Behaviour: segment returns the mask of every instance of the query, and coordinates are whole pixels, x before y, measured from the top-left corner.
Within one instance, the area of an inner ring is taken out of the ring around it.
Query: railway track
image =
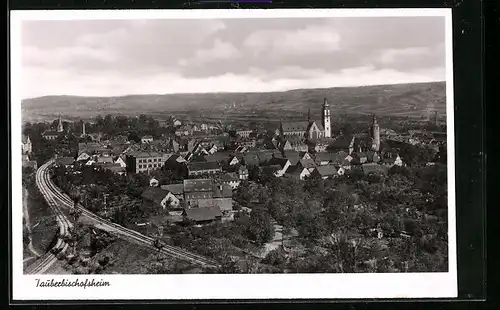
[[[40,191],[44,197],[55,216],[59,227],[57,243],[51,250],[43,255],[32,265],[30,265],[26,272],[28,274],[39,274],[43,273],[51,267],[57,260],[55,253],[64,252],[68,249],[68,244],[62,239],[70,235],[70,230],[73,226],[71,222],[66,217],[59,207],[58,203],[46,186],[44,180],[45,176],[44,171],[52,164],[51,160],[40,167],[36,172],[36,183]]]
[[[75,207],[81,210],[81,215],[98,222],[103,229],[116,236],[142,245],[151,249],[158,250],[153,245],[154,239],[122,226],[100,217],[86,209],[80,204]],[[171,257],[190,262],[198,265],[210,267],[217,267],[220,265],[215,261],[207,258],[200,255],[189,252],[170,245],[165,245],[161,248],[160,252]],[[74,202],[68,195],[64,193],[54,184],[49,175],[47,169],[52,163],[44,167],[42,181],[45,188],[49,191],[53,198],[57,199],[63,207],[70,209],[74,208]]]

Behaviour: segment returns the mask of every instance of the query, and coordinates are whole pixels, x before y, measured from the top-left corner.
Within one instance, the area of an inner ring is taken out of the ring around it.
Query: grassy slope
[[[438,111],[440,115],[445,115],[445,82],[431,83],[406,84],[318,89],[302,89],[283,92],[257,93],[220,93],[198,94],[142,95],[135,95],[119,97],[87,97],[65,96],[49,96],[30,99],[22,101],[23,119],[28,120],[51,118],[59,113],[69,116],[78,117],[89,117],[98,114],[114,114],[137,115],[137,113],[147,113],[152,114],[185,111],[210,112],[217,114],[224,110],[229,115],[246,115],[256,112],[265,112],[271,115],[284,112],[304,114],[311,105],[312,113],[318,114],[324,97],[328,97],[333,115],[335,113],[357,114],[372,113],[383,115],[391,115],[426,116],[433,111]],[[227,105],[234,103],[240,106],[234,109],[226,109]]]
[[[36,187],[30,187],[29,189],[28,202],[28,210],[32,227],[32,240],[34,248],[41,254],[47,252],[51,243],[52,242],[57,231],[58,227],[53,214],[39,193],[34,193],[37,191]]]

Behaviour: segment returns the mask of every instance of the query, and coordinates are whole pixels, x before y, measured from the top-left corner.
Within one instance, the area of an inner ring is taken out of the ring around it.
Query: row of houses
[[[228,184],[218,183],[211,179],[189,179],[179,184],[162,185],[161,187],[149,187],[144,190],[142,196],[144,203],[149,203],[156,207],[167,210],[170,218],[174,222],[181,222],[185,220],[191,220],[197,223],[215,220],[218,218],[226,220],[231,220],[233,216],[233,202],[232,198],[233,190]]]

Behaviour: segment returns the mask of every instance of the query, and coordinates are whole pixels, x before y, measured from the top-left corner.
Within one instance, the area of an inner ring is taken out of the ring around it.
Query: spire
[[[82,133],[83,137],[84,136],[86,135],[85,122],[83,122]]]
[[[323,105],[324,107],[328,107],[329,106],[326,96],[324,99],[324,104]]]
[[[372,114],[373,125],[377,125],[377,119],[375,115],[376,114]]]
[[[309,105],[308,112],[308,122],[311,122],[311,109]]]
[[[62,132],[64,130],[63,127],[62,118],[60,113],[59,118],[58,127],[57,131],[60,132]]]

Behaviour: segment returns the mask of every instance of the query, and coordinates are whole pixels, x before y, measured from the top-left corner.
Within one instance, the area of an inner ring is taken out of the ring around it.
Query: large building
[[[315,140],[323,138],[331,138],[331,125],[330,112],[329,105],[325,97],[322,109],[322,121],[311,120],[310,110],[308,116],[308,121],[294,122],[281,122],[279,129],[278,129],[276,133],[284,137],[291,136],[296,136],[307,139],[311,140]]]
[[[167,159],[168,159],[165,154],[157,152],[132,152],[127,155],[125,160],[127,168],[127,172],[136,173],[145,172],[156,169],[161,168],[164,164]]]

